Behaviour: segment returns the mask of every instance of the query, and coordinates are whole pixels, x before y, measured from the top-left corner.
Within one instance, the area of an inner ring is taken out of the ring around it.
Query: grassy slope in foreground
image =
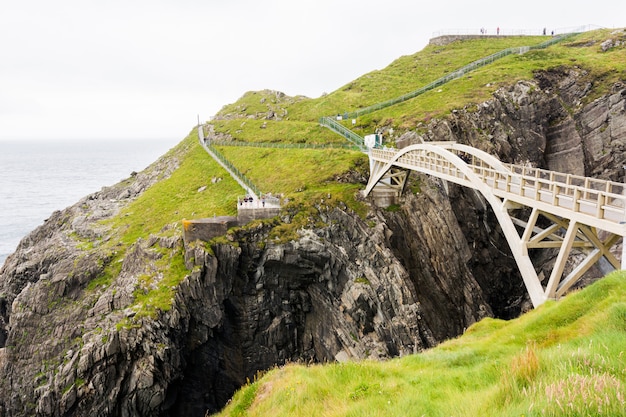
[[[321,366],[290,365],[272,370],[257,381],[242,388],[219,416],[383,416],[578,416],[597,415],[626,416],[626,271],[619,271],[612,274],[585,289],[558,302],[549,302],[525,315],[509,322],[493,319],[486,319],[470,327],[464,335],[423,353],[383,362],[354,362]]]

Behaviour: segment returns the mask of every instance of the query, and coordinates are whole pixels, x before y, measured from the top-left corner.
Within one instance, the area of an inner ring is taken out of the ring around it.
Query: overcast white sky
[[[27,139],[171,138],[176,143],[196,124],[198,114],[201,121],[207,120],[224,105],[235,101],[248,90],[277,89],[291,95],[301,94],[314,98],[336,89],[367,72],[385,67],[396,58],[422,50],[435,32],[500,27],[502,31],[571,28],[587,25],[615,28],[626,26],[626,6],[621,1],[601,0],[591,2],[579,0],[560,1],[528,0],[524,2],[448,0],[424,2],[412,0],[264,0],[0,0],[0,140]]]

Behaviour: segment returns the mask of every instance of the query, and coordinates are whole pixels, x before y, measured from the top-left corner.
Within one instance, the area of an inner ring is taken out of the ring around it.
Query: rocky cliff
[[[316,204],[316,226],[301,231],[301,238],[281,245],[267,239],[274,222],[268,222],[231,233],[230,241],[208,248],[201,244],[183,246],[180,231],[164,224],[164,233],[137,240],[119,263],[111,250],[85,250],[97,241],[106,241],[112,232],[101,220],[114,216],[126,203],[177,168],[172,156],[124,182],[87,197],[70,208],[54,213],[47,222],[25,238],[0,271],[0,416],[164,416],[171,415],[202,416],[220,408],[240,385],[262,370],[291,361],[320,362],[361,358],[383,358],[415,352],[462,333],[466,327],[485,316],[514,317],[528,305],[524,287],[492,213],[479,195],[416,175],[401,204],[383,210],[373,206],[364,220],[342,205]],[[456,111],[444,120],[436,120],[397,139],[400,146],[422,140],[456,140],[489,151],[503,160],[622,181],[626,141],[626,86],[614,84],[608,93],[589,101],[595,87],[582,68],[565,68],[535,74],[535,78],[499,90],[490,101]],[[183,256],[189,273],[176,289],[170,308],[157,314],[138,317],[130,307],[145,270],[158,270],[158,263]],[[290,222],[290,214],[285,212],[280,221]],[[550,269],[549,256],[543,266]],[[97,281],[108,275],[107,283]]]

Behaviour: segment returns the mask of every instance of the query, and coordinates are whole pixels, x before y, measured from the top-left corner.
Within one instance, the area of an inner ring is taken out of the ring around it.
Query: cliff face
[[[113,265],[113,252],[84,250],[85,242],[107,239],[111,231],[96,221],[111,217],[130,200],[176,167],[176,161],[170,159],[122,184],[105,189],[58,213],[24,239],[0,272],[0,416],[60,416],[203,415],[222,406],[239,386],[255,373],[289,361],[321,362],[357,358],[383,358],[415,352],[461,333],[467,326],[486,316],[513,317],[525,308],[527,296],[514,262],[488,207],[479,195],[425,178],[419,179],[420,193],[407,192],[400,206],[391,210],[372,209],[364,221],[344,207],[329,207],[320,201],[317,207],[321,226],[303,231],[299,240],[277,245],[268,240],[271,224],[238,231],[230,244],[215,245],[210,252],[202,245],[183,246],[179,232],[153,236],[136,242],[119,265]],[[473,108],[458,110],[446,120],[433,121],[420,134],[427,140],[456,140],[489,151],[505,161],[529,163],[556,170],[620,180],[626,142],[626,88],[621,84],[588,105],[581,105],[591,90],[587,76],[580,68],[538,73],[535,78],[498,91],[492,99]],[[130,307],[142,273],[167,256],[176,257],[182,253],[190,273],[178,287],[170,309],[154,317],[136,318]],[[108,285],[93,285],[93,280],[111,269],[116,273]],[[401,144],[421,139],[414,132],[400,139]]]

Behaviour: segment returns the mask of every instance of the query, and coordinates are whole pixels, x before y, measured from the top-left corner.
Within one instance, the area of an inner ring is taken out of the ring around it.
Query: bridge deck
[[[530,207],[535,207],[558,216],[572,219],[584,224],[606,230],[614,231],[619,234],[626,234],[625,219],[626,196],[624,184],[610,181],[585,177],[511,164],[503,164],[497,168],[488,166],[472,157],[466,165],[483,183],[489,186],[494,194],[501,198]],[[471,188],[477,188],[475,184],[460,167],[441,155],[424,152],[409,152],[393,160],[399,151],[391,149],[371,149],[371,159],[383,163],[391,163],[395,166],[418,171],[444,179]]]

